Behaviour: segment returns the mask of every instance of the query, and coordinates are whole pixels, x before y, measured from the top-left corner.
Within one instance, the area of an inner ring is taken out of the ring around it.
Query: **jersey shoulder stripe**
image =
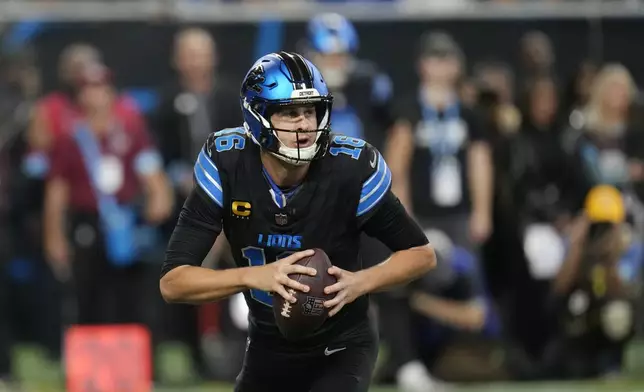
[[[200,152],[194,168],[194,173],[197,185],[219,206],[223,208],[223,190],[219,171],[215,163],[207,154],[204,147]]]
[[[359,201],[356,216],[361,216],[365,214],[375,207],[378,203],[386,195],[390,188],[392,180],[392,174],[381,154],[376,150],[372,148],[373,156],[370,161],[371,167],[376,166],[375,171],[372,175],[363,182]]]

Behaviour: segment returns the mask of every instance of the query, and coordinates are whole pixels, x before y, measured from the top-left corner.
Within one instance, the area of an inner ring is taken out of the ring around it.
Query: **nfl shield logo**
[[[287,223],[287,215],[282,213],[278,214],[275,214],[275,220],[278,225],[286,225]]]

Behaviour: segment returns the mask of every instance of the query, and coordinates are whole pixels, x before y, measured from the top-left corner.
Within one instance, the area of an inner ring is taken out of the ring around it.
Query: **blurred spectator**
[[[441,259],[442,267],[450,270],[444,273],[449,279],[432,279],[443,274],[430,274],[422,279],[410,298],[412,309],[420,316],[419,329],[420,353],[425,362],[430,368],[438,363],[440,357],[455,340],[455,336],[466,335],[472,332],[482,332],[486,324],[486,305],[482,288],[472,273],[476,260],[453,244],[450,239],[438,230],[429,230],[427,234],[430,241],[434,246]]]
[[[27,126],[33,98],[38,93],[39,83],[36,75],[33,52],[25,48],[9,56],[0,58],[0,250],[0,327],[0,390],[2,390],[2,380],[8,378],[11,367],[11,357],[16,344],[27,342],[41,344],[49,358],[58,359],[60,354],[61,317],[60,297],[58,288],[42,257],[40,217],[41,199],[37,199],[38,191],[20,169],[25,147],[25,130]]]
[[[451,240],[440,230],[427,230],[427,235],[441,261],[435,270],[413,285],[409,298],[402,295],[387,295],[379,301],[383,321],[382,332],[394,361],[393,365],[401,360],[396,356],[402,355],[410,360],[397,369],[398,387],[405,392],[419,392],[444,388],[442,383],[433,380],[428,380],[427,369],[441,368],[446,357],[459,339],[468,339],[472,335],[482,332],[486,326],[487,306],[481,286],[472,273],[476,260],[453,244]],[[462,378],[467,374],[486,372],[482,369],[473,370],[471,366],[480,367],[477,355],[470,352],[466,360],[462,359],[457,371]],[[383,369],[378,376],[386,381],[392,369]],[[412,312],[403,312],[407,308],[411,308]]]
[[[142,322],[143,308],[142,280],[144,276],[141,259],[150,246],[158,246],[153,240],[154,226],[168,218],[172,207],[172,199],[162,169],[161,159],[151,142],[144,123],[136,116],[126,116],[116,110],[117,96],[110,82],[110,73],[104,66],[97,65],[86,68],[81,74],[78,95],[79,110],[82,115],[53,142],[52,161],[46,192],[44,221],[46,253],[53,269],[61,281],[73,276],[77,307],[77,322],[82,324]]]
[[[622,259],[633,238],[626,222],[626,208],[622,196],[616,188],[609,186],[597,186],[590,191],[585,201],[584,214],[577,218],[571,230],[566,259],[553,284],[553,309],[555,313],[557,332],[547,351],[545,364],[548,377],[555,378],[576,379],[600,376],[620,371],[625,344],[633,336],[635,321],[634,302],[637,292],[632,280],[624,272]],[[641,259],[635,267],[641,269]]]
[[[186,28],[176,34],[174,42],[174,65],[177,72],[177,79],[173,81],[161,91],[161,104],[153,117],[153,129],[157,137],[165,166],[173,185],[177,202],[172,216],[163,227],[164,243],[168,240],[185,199],[193,187],[193,175],[192,170],[195,160],[207,137],[212,132],[242,125],[238,99],[239,95],[238,87],[229,83],[225,76],[218,73],[217,68],[219,61],[214,40],[207,31],[197,28]],[[171,340],[177,339],[185,343],[190,347],[195,365],[203,373],[203,359],[201,354],[198,324],[199,307],[179,304],[164,305],[164,339]],[[223,233],[217,239],[211,253],[206,260],[207,265],[233,260],[229,254],[229,246]],[[213,308],[204,308],[208,311],[213,312]]]
[[[521,39],[520,50],[520,68],[518,74],[523,83],[519,86],[522,94],[527,88],[534,78],[546,75],[556,79],[555,59],[555,55],[552,42],[546,34],[540,31],[531,31],[524,34]]]
[[[425,230],[435,230],[448,238],[459,251],[476,260],[477,245],[486,240],[491,233],[492,167],[490,151],[480,119],[458,100],[457,83],[464,65],[463,55],[459,47],[450,36],[442,32],[431,32],[422,37],[419,49],[418,67],[421,83],[418,88],[400,101],[400,107],[397,111],[397,121],[386,149],[386,157],[393,175],[393,191]],[[389,344],[393,351],[394,361],[401,365],[398,374],[399,385],[423,385],[427,389],[434,383],[415,359],[419,352],[404,352],[402,348],[410,346],[394,341],[396,334],[390,333],[384,339],[392,339]],[[395,325],[390,327],[385,323],[398,323],[404,316],[392,317],[392,312],[405,312],[405,307],[394,307],[382,311],[387,313],[382,330],[396,330]],[[446,283],[451,281],[453,274],[447,269],[433,271],[434,278]],[[472,263],[474,277],[480,273],[477,261]]]
[[[364,139],[381,150],[387,131],[393,122],[391,109],[392,97],[392,83],[389,77],[378,69],[377,64],[356,58],[359,42],[356,30],[349,20],[338,14],[330,13],[317,16],[309,21],[305,46],[304,50],[324,75],[325,81],[334,96],[333,111],[333,130],[349,136]]]
[[[516,255],[510,266],[511,276],[507,283],[512,294],[508,303],[510,318],[508,327],[519,340],[530,355],[540,357],[549,332],[547,328],[535,330],[534,325],[547,317],[545,306],[550,287],[550,282],[559,269],[564,257],[561,235],[569,220],[570,212],[575,210],[574,200],[569,200],[568,195],[576,194],[578,186],[574,171],[569,169],[567,157],[561,145],[562,126],[558,116],[559,99],[555,81],[548,75],[542,75],[534,78],[526,93],[521,131],[509,138],[505,146],[507,158],[507,192],[511,198],[508,214],[514,217],[507,220],[515,225],[521,247],[520,254]]]
[[[161,103],[153,118],[153,129],[158,139],[159,147],[171,179],[182,201],[192,188],[192,169],[193,163],[208,134],[214,131],[241,125],[237,86],[229,85],[224,76],[217,73],[218,58],[214,39],[204,30],[195,28],[183,29],[175,36],[174,47],[174,65],[179,76],[161,91]]]
[[[592,62],[587,60],[582,62],[581,62],[575,74],[569,83],[566,93],[564,105],[565,114],[568,115],[581,109],[587,105],[590,95],[590,90],[593,84],[593,81],[598,71],[597,66]]]
[[[564,198],[571,183],[571,174],[566,169],[566,158],[561,145],[562,123],[559,117],[559,98],[555,82],[550,76],[541,76],[533,80],[527,94],[521,132],[511,139],[510,148],[510,168],[513,192],[517,208],[523,216],[523,220],[554,223],[559,221],[574,207],[566,204],[568,201]]]
[[[632,188],[633,182],[641,182],[644,178],[644,131],[635,106],[636,87],[630,73],[622,64],[610,64],[603,67],[594,80],[588,103],[582,110],[574,113],[570,117],[571,126],[564,135],[564,146],[567,152],[574,157],[578,177],[584,181],[585,185],[576,196],[577,205],[581,206],[584,195],[595,184],[609,184],[617,186],[623,190]]]
[[[514,75],[512,70],[507,64],[496,62],[488,62],[477,65],[473,73],[479,87],[481,96],[487,94],[493,96],[488,99],[493,102],[491,122],[495,124],[496,130],[501,135],[507,135],[515,133],[519,128],[521,120],[521,114],[515,104],[514,91]]]
[[[28,133],[29,144],[35,150],[47,150],[51,144],[54,137],[59,135],[69,128],[75,111],[75,103],[79,79],[84,68],[90,64],[101,63],[101,56],[98,50],[90,45],[82,44],[75,44],[67,47],[60,56],[59,65],[59,76],[60,86],[58,90],[41,98],[35,110],[33,121]]]
[[[85,44],[72,44],[64,49],[59,60],[59,89],[39,99],[34,110],[32,121],[27,132],[27,139],[30,150],[25,158],[24,167],[26,174],[34,178],[43,178],[47,173],[49,166],[47,152],[56,138],[64,134],[73,128],[73,123],[77,117],[82,115],[79,110],[77,99],[83,73],[87,67],[101,63],[101,54],[95,47]],[[117,96],[114,109],[126,116],[140,116],[138,109],[132,100],[124,96]]]
[[[492,172],[489,146],[485,139],[486,134],[480,119],[469,109],[460,105],[456,91],[456,83],[460,75],[463,60],[460,49],[450,36],[443,33],[431,33],[423,37],[419,57],[419,70],[422,83],[418,91],[410,94],[401,101],[397,121],[391,140],[386,149],[394,180],[394,190],[410,213],[414,214],[423,225],[434,226],[440,218],[464,214],[463,229],[458,235],[464,241],[452,240],[457,243],[480,243],[488,237],[491,231],[491,212]]]

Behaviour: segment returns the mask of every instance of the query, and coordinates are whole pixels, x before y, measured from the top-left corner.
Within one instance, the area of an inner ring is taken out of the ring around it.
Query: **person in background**
[[[160,150],[180,201],[191,191],[193,185],[191,168],[201,146],[201,141],[214,129],[223,129],[238,126],[240,115],[236,100],[238,94],[234,86],[229,85],[224,77],[216,72],[219,60],[214,39],[207,31],[199,28],[186,28],[178,32],[174,38],[173,63],[178,77],[160,91],[161,103],[152,117],[152,128],[158,141]]]
[[[635,324],[635,304],[641,285],[641,241],[628,220],[629,214],[622,195],[614,186],[600,185],[591,189],[586,198],[582,213],[575,221],[570,232],[566,258],[552,284],[552,308],[554,319],[554,334],[544,356],[544,376],[549,378],[568,379],[593,378],[618,373],[621,369],[625,345],[633,336]]]
[[[418,90],[409,94],[399,102],[396,122],[386,148],[388,160],[392,169],[394,190],[405,206],[423,225],[434,225],[443,218],[462,228],[458,236],[465,237],[460,241],[453,239],[457,243],[480,244],[491,234],[492,167],[490,146],[487,140],[484,125],[475,112],[460,105],[456,90],[464,60],[460,48],[449,35],[441,32],[432,32],[422,37],[418,64],[421,82]]]
[[[238,106],[238,92],[236,86],[230,85],[224,75],[220,75],[217,69],[219,58],[213,37],[205,30],[191,27],[180,30],[174,38],[173,64],[178,76],[160,91],[161,103],[152,117],[152,129],[157,139],[166,170],[173,185],[176,201],[175,208],[171,217],[163,224],[162,229],[164,241],[168,241],[185,200],[193,187],[193,166],[204,139],[214,130],[236,127],[241,121],[241,113]],[[204,361],[200,348],[199,323],[199,307],[181,304],[168,304],[163,307],[164,329],[163,340],[180,340],[188,345],[198,372],[205,377]],[[225,236],[221,235],[207,258],[207,265],[216,265],[222,262],[233,262]],[[201,307],[202,311],[216,312],[212,307]]]
[[[511,139],[509,144],[510,156],[509,164],[512,181],[513,193],[518,210],[539,220],[557,223],[558,228],[565,228],[566,216],[572,207],[565,198],[568,189],[574,182],[566,168],[567,162],[561,143],[561,137],[564,123],[559,115],[559,94],[554,80],[549,76],[542,76],[533,80],[524,101],[523,118],[520,132]]]
[[[325,13],[314,17],[308,22],[307,36],[303,45],[303,49],[325,76],[326,83],[334,96],[333,113],[333,127],[336,132],[366,140],[377,148],[382,148],[389,129],[393,123],[392,110],[393,87],[390,78],[372,62],[356,58],[359,45],[359,38],[353,24],[343,16],[335,13]]]
[[[242,119],[237,102],[238,92],[235,86],[228,83],[226,77],[217,71],[219,60],[214,39],[208,32],[200,28],[190,28],[181,29],[174,37],[173,62],[178,77],[161,90],[161,103],[151,119],[152,129],[156,137],[166,170],[175,189],[176,207],[171,219],[164,226],[164,236],[168,239],[184,200],[194,187],[192,168],[201,146],[201,142],[213,129],[224,129],[237,126]],[[216,246],[215,258],[227,257],[225,238],[222,235]]]
[[[60,55],[59,64],[59,88],[41,98],[36,104],[31,123],[27,131],[27,139],[31,152],[26,158],[24,167],[28,174],[35,178],[42,178],[46,176],[49,164],[46,156],[47,152],[57,137],[64,134],[72,128],[72,124],[78,116],[82,116],[77,100],[84,75],[88,67],[103,64],[101,52],[93,46],[82,43],[70,44]],[[114,106],[115,110],[125,116],[141,116],[133,100],[123,95],[117,95]]]
[[[491,154],[482,120],[470,109],[460,103],[458,96],[458,83],[465,62],[461,50],[452,37],[443,32],[429,32],[421,38],[417,65],[421,83],[416,90],[404,97],[398,102],[397,119],[385,149],[386,159],[392,171],[393,183],[392,189],[407,209],[425,230],[437,230],[450,239],[454,246],[476,260],[478,246],[490,236],[492,230],[491,211],[492,204],[493,174]],[[399,326],[392,324],[409,318],[400,313],[409,312],[409,306],[404,306],[405,296],[401,294],[398,299],[391,298],[387,307],[381,311],[387,315],[383,320],[384,339],[393,348],[392,357],[399,366],[397,378],[399,385],[411,391],[426,389],[435,384],[424,366],[415,358],[415,353],[401,348],[410,346],[404,342],[396,342]],[[438,269],[434,275],[449,281],[449,269],[445,269],[442,275]],[[477,260],[474,264],[475,275],[481,275]],[[391,312],[398,314],[395,318]]]
[[[579,110],[586,106],[588,103],[594,79],[598,72],[598,68],[594,62],[589,60],[584,60],[579,65],[568,83],[568,84],[565,94],[565,99],[563,103],[564,107],[562,112],[569,116],[575,113],[574,117],[570,118],[577,118],[580,114]]]
[[[28,140],[31,148],[37,151],[48,150],[55,138],[69,128],[76,112],[76,95],[78,91],[78,85],[85,67],[92,64],[102,63],[101,54],[95,47],[85,44],[72,44],[64,49],[60,56],[59,63],[59,79],[60,85],[57,90],[41,98],[35,109],[31,125],[28,130]],[[45,175],[47,166],[45,161],[42,166],[37,167],[36,157],[32,157],[34,163],[32,164],[34,175]]]
[[[635,104],[636,86],[630,72],[622,64],[607,64],[600,71],[594,80],[587,105],[571,117],[570,127],[563,133],[563,147],[571,158],[570,167],[577,171],[576,176],[585,182],[577,190],[575,202],[578,207],[582,205],[584,196],[593,185],[600,184],[614,185],[629,196],[641,200],[644,195],[644,135],[642,128],[642,120],[640,112]]]
[[[427,369],[434,370],[443,366],[453,347],[462,338],[479,341],[491,338],[499,332],[498,323],[488,300],[487,295],[476,274],[476,260],[469,254],[453,244],[443,231],[430,229],[425,232],[434,247],[441,262],[430,276],[423,277],[418,283],[408,288],[409,296],[404,296],[399,293],[391,297],[384,298],[380,301],[382,316],[393,320],[382,326],[383,337],[392,358],[377,376],[384,381],[388,381],[393,370],[399,388],[404,392],[441,391],[448,386],[431,378],[427,380]],[[459,372],[474,373],[483,373],[487,371],[482,369],[472,370],[472,367],[478,367],[478,361],[473,354],[459,365]],[[401,355],[410,360],[396,370]],[[412,312],[402,312],[406,308]]]
[[[3,378],[7,383],[12,367],[11,359],[17,342],[26,342],[38,344],[43,348],[48,360],[56,361],[60,359],[63,316],[61,312],[61,290],[43,257],[42,240],[42,200],[43,184],[41,179],[31,177],[25,168],[23,158],[29,150],[27,131],[40,89],[40,84],[35,55],[31,47],[24,47],[16,52],[0,56],[0,236],[0,329],[0,390],[4,391]]]
[[[528,87],[535,78],[542,76],[549,76],[557,80],[556,67],[556,60],[552,42],[550,38],[544,32],[536,30],[525,33],[522,37],[520,43],[520,67],[518,71],[519,78],[523,83],[519,87],[520,94],[524,94]]]
[[[13,203],[19,196],[15,194],[20,180],[14,157],[16,148],[20,143],[20,135],[24,129],[24,125],[21,121],[19,107],[27,97],[18,77],[19,73],[18,64],[7,57],[0,55],[0,116],[3,120],[2,132],[0,143],[0,276],[0,391],[8,391],[11,379],[12,363],[12,350],[15,340],[15,332],[20,326],[13,316],[16,306],[24,303],[15,290],[16,280],[13,265],[17,252],[17,243],[15,239],[20,237],[20,219],[28,213],[24,210],[16,211]]]
[[[521,114],[515,103],[514,92],[515,88],[513,71],[507,64],[499,62],[485,62],[477,65],[474,70],[474,76],[480,91],[479,99],[487,99],[494,102],[490,121],[496,126],[497,138],[516,133],[519,129],[521,122]],[[491,97],[480,97],[485,95],[491,95]]]
[[[110,72],[104,66],[96,65],[85,69],[81,78],[77,101],[82,114],[73,124],[73,128],[58,137],[52,146],[51,165],[46,187],[44,211],[44,240],[47,259],[59,279],[65,281],[73,276],[76,299],[78,324],[126,323],[144,322],[143,285],[145,267],[141,260],[148,248],[157,245],[154,240],[154,227],[169,217],[172,207],[172,196],[163,169],[161,159],[150,139],[145,124],[136,117],[122,117],[116,110],[116,94],[111,83]]]
[[[561,145],[561,138],[563,126],[558,115],[559,103],[558,91],[554,80],[548,75],[534,77],[523,101],[523,119],[520,131],[508,138],[503,154],[507,156],[506,169],[506,192],[509,196],[508,220],[513,224],[520,250],[507,267],[511,278],[507,280],[509,294],[507,301],[508,313],[513,316],[509,318],[508,328],[526,353],[533,358],[538,358],[542,353],[549,331],[544,328],[535,330],[534,325],[546,317],[546,306],[551,281],[563,260],[562,236],[568,225],[571,213],[577,208],[568,196],[575,193],[579,182],[568,164],[568,159]]]

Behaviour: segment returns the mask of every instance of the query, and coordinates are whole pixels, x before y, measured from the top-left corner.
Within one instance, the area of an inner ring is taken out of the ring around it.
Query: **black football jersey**
[[[312,162],[304,182],[295,189],[279,191],[264,171],[259,148],[246,134],[243,128],[233,128],[211,134],[199,156],[195,167],[196,191],[221,213],[221,221],[238,267],[261,266],[300,250],[320,248],[326,252],[334,265],[349,271],[356,271],[362,268],[359,252],[360,236],[366,222],[386,203],[402,208],[390,191],[391,173],[380,153],[363,140],[337,134],[330,134],[331,142],[327,154],[322,158]],[[250,312],[250,339],[272,340],[288,347],[289,343],[282,338],[275,324],[272,307],[272,294],[256,290],[244,293]],[[328,319],[315,335],[297,342],[297,347],[314,345],[367,319],[368,298],[363,296],[342,309],[339,314]],[[405,245],[388,245],[399,248],[422,245],[428,243],[419,228],[412,236],[406,230],[390,229],[395,231],[382,236],[393,238],[399,233]]]

